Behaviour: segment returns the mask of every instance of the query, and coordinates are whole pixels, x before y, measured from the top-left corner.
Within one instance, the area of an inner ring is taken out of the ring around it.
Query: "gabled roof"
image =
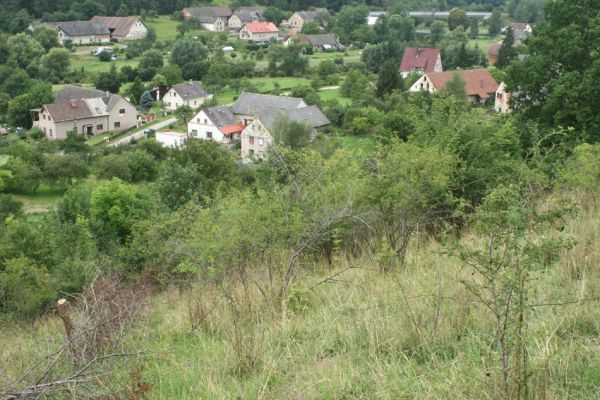
[[[327,13],[328,12],[326,9],[322,8],[318,8],[313,11],[303,10],[305,11],[298,11],[294,14],[298,14],[299,17],[305,22],[309,21],[313,21],[319,14]]]
[[[233,15],[236,15],[243,23],[247,22],[251,22],[255,20],[260,21],[266,21],[266,18],[264,14],[265,9],[262,7],[238,7],[233,13]]]
[[[240,115],[258,115],[269,111],[284,110],[288,110],[303,107],[305,104],[303,100],[304,99],[291,97],[270,95],[246,92],[242,92],[236,101],[230,106],[230,110],[235,114]]]
[[[208,94],[203,87],[201,83],[195,81],[191,81],[178,84],[172,86],[172,89],[176,91],[184,100],[190,99],[194,99],[207,96]]]
[[[343,49],[344,47],[339,41],[335,35],[328,33],[323,34],[319,34],[303,35],[299,38],[301,43],[309,43],[313,46],[333,46],[339,49]]]
[[[273,129],[278,118],[283,117],[289,120],[306,124],[315,129],[329,125],[331,123],[316,105],[309,106],[290,110],[271,110],[257,114],[257,118],[267,129],[271,130]]]
[[[243,124],[231,124],[233,125],[228,125],[221,128],[220,127],[220,131],[225,135],[228,136],[233,134],[242,132],[245,128],[246,126]]]
[[[63,102],[80,99],[102,97],[106,93],[92,88],[88,88],[79,86],[70,85],[66,85],[55,93],[55,102]]]
[[[223,6],[221,7],[198,7],[184,8],[182,12],[185,16],[187,14],[203,23],[213,23],[218,17],[228,18],[232,15],[232,11],[227,7]]]
[[[45,24],[55,28],[59,28],[66,33],[69,37],[78,36],[110,35],[110,32],[106,26],[90,21],[68,21],[64,22],[49,22]]]
[[[269,22],[249,22],[245,24],[245,25],[248,30],[253,33],[275,33],[279,32],[278,28],[273,23]]]
[[[136,17],[124,17],[94,16],[90,21],[98,24],[103,25],[111,31],[113,36],[124,37],[128,35],[131,29],[139,19]]]
[[[214,106],[203,110],[207,116],[218,128],[222,128],[226,126],[235,124],[235,117],[228,106]]]
[[[436,48],[415,48],[407,47],[404,52],[400,67],[400,72],[410,72],[415,69],[422,70],[426,73],[433,72],[438,58],[440,55],[440,50]]]
[[[436,90],[440,90],[444,88],[445,84],[457,74],[466,82],[465,88],[466,94],[470,96],[478,96],[484,99],[490,97],[490,94],[495,93],[498,87],[498,84],[487,69],[473,69],[475,70],[452,71],[433,73],[428,73],[427,76],[431,81]]]
[[[76,99],[48,104],[44,105],[54,122],[69,121],[103,116],[107,116],[119,101],[123,99],[120,95],[109,94],[101,97],[97,97],[80,99]]]

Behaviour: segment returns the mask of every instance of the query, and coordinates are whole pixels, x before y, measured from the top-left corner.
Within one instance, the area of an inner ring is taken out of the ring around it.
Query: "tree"
[[[511,62],[516,57],[517,53],[514,47],[515,42],[513,29],[510,27],[508,27],[505,37],[499,50],[497,60],[495,64],[496,68],[502,69],[506,68]]]
[[[26,31],[30,24],[32,19],[29,13],[26,9],[21,9],[14,15],[12,17],[9,24],[9,31],[14,34]]]
[[[140,98],[139,101],[140,110],[143,112],[147,112],[152,108],[154,101],[154,100],[152,96],[149,91],[144,91],[144,92]]]
[[[0,308],[5,312],[12,313],[19,317],[32,317],[39,313],[43,306],[49,302],[52,298],[53,292],[51,288],[51,281],[49,273],[45,267],[36,265],[29,259],[21,256],[21,257],[10,259],[6,261],[4,270],[0,272]]]
[[[177,118],[179,121],[181,125],[187,125],[188,120],[194,115],[194,111],[190,106],[186,105],[182,105],[175,110],[174,114]]]
[[[166,65],[160,68],[156,73],[162,75],[166,79],[167,85],[172,85],[183,82],[182,71],[177,65],[171,64],[170,65]]]
[[[50,79],[56,82],[59,82],[63,80],[67,72],[70,65],[70,55],[69,51],[63,48],[54,48],[41,58],[41,64],[44,71]]]
[[[143,150],[135,150],[135,151],[127,153],[128,167],[131,174],[131,182],[153,181],[156,177],[158,172],[158,164],[156,159],[149,153]]]
[[[430,29],[430,39],[432,44],[435,45],[440,42],[443,38],[445,34],[446,27],[447,25],[442,21],[436,21],[431,24]]]
[[[155,49],[151,49],[146,51],[143,53],[139,63],[138,68],[141,71],[149,70],[149,77],[153,76],[159,68],[163,67],[163,56],[161,51]],[[145,72],[140,72],[143,74]]]
[[[402,79],[399,72],[398,66],[395,62],[391,60],[384,61],[384,63],[380,71],[379,76],[377,82],[376,90],[376,94],[379,98],[383,98],[385,94],[389,94],[394,90],[402,87]]]
[[[321,62],[320,62],[317,68],[317,72],[320,78],[322,79],[326,79],[330,77],[336,73],[337,72],[337,68],[335,63],[331,60],[325,60]]]
[[[264,13],[265,17],[268,21],[272,22],[277,25],[279,25],[284,18],[283,12],[282,12],[280,8],[273,6],[269,6],[265,9]]]
[[[133,104],[137,105],[141,97],[145,91],[145,87],[140,78],[138,77],[127,89],[125,94],[128,98]]]
[[[12,196],[5,194],[0,194],[0,225],[4,224],[6,219],[10,216],[17,218],[21,217],[23,214],[23,204]]]
[[[33,62],[38,60],[45,52],[45,51],[41,44],[32,38],[28,34],[20,33],[19,34],[9,37],[6,43],[8,49],[10,53],[15,58],[20,68],[25,68]]]
[[[44,167],[44,179],[52,186],[60,185],[65,186],[71,186],[74,179],[85,179],[89,174],[89,170],[85,161],[81,155],[75,154],[67,154],[63,155],[57,154],[53,154],[46,157]]]
[[[164,163],[161,168],[158,179],[158,190],[162,201],[170,210],[175,210],[190,201],[194,200],[198,201],[204,197],[205,193],[201,184],[202,178],[198,170],[191,164],[181,165],[175,162],[170,163]]]
[[[126,154],[109,154],[97,160],[94,165],[96,173],[96,177],[99,179],[105,179],[109,180],[113,178],[117,178],[123,181],[131,181],[131,172],[129,168],[129,163]]]
[[[470,32],[469,34],[471,38],[476,39],[479,35],[479,22],[478,18],[473,18],[471,19],[470,28]]]
[[[95,228],[97,238],[105,247],[117,242],[123,243],[128,237],[135,222],[148,216],[152,210],[152,204],[149,197],[134,185],[127,184],[117,178],[114,178],[103,184],[92,192],[91,201],[91,222]]]
[[[59,46],[58,39],[58,35],[56,30],[51,28],[43,25],[38,27],[34,30],[33,35],[34,39],[42,45],[46,51],[49,51],[51,48]]]
[[[14,190],[19,190],[35,194],[40,184],[42,173],[41,169],[36,165],[26,161],[18,157],[11,157],[8,164],[8,170],[10,171],[11,175],[8,181],[7,189]]]
[[[464,102],[467,106],[468,100],[466,90],[466,83],[461,74],[457,72],[455,72],[452,77],[448,81],[444,87],[443,91],[448,94],[454,97],[461,102]]]
[[[316,22],[312,21],[308,21],[304,23],[303,23],[301,31],[302,34],[317,34],[321,31],[319,26]]]
[[[196,41],[192,39],[181,39],[175,41],[171,50],[170,62],[180,67],[182,71],[186,71],[190,66],[191,64],[203,61],[206,59],[208,51],[200,41]]]
[[[87,154],[91,151],[90,147],[87,143],[86,137],[75,130],[70,130],[72,131],[68,131],[65,139],[60,141],[59,148],[66,153],[74,153]]]
[[[596,32],[600,15],[600,4],[583,0],[557,0],[546,4],[544,21],[536,26],[534,35],[528,38],[529,57],[518,63],[511,64],[507,69],[507,83],[510,89],[521,93],[512,99],[514,109],[527,118],[541,123],[545,126],[560,126],[577,128],[564,138],[566,140],[596,142],[600,141],[600,106],[598,102],[587,100],[594,98],[600,87],[599,75],[600,69],[596,54],[597,44],[592,34],[586,34],[582,32]]]
[[[18,96],[9,102],[7,116],[9,123],[14,126],[20,126],[26,128],[32,127],[31,109],[38,108],[45,104],[52,103],[54,99],[51,88],[48,84],[41,83],[35,83],[27,93]]]
[[[115,64],[112,64],[109,72],[105,72],[99,73],[96,79],[95,84],[96,89],[103,91],[107,91],[111,93],[118,93],[121,83],[117,73]]]
[[[439,223],[453,202],[451,190],[452,186],[452,177],[458,161],[452,156],[434,147],[421,147],[414,144],[395,141],[388,146],[381,148],[376,155],[369,198],[377,211],[377,222],[386,243],[387,251],[392,258],[401,263],[404,261],[409,241],[417,229],[434,226]],[[390,265],[383,265],[382,269],[389,270]]]
[[[490,35],[496,35],[500,34],[502,28],[502,24],[501,11],[497,9],[495,10],[494,10],[491,16],[488,20],[489,32]]]
[[[341,92],[343,96],[355,99],[362,98],[369,93],[369,81],[368,77],[356,69],[351,69],[347,74],[341,86]]]
[[[468,29],[470,24],[469,19],[464,9],[460,8],[455,8],[450,11],[448,19],[448,27],[451,32],[460,26],[462,26],[464,30]]]
[[[299,149],[307,146],[310,140],[312,129],[309,125],[303,122],[291,120],[283,114],[281,114],[276,117],[271,130],[274,139],[277,144],[288,147],[292,149]]]
[[[103,50],[98,54],[98,59],[102,62],[107,62],[111,61],[112,55],[111,51]]]

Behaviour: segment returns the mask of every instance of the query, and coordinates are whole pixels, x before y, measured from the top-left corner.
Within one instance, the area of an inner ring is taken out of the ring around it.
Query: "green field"
[[[157,36],[157,40],[162,41],[171,41],[176,39],[178,33],[177,30],[177,26],[182,22],[171,19],[169,16],[160,16],[159,18],[151,20],[146,20],[144,23],[148,26],[153,28],[156,32]],[[203,30],[192,30],[185,34],[188,36],[193,36],[206,34],[210,32]]]
[[[54,208],[63,195],[65,190],[61,188],[52,188],[45,184],[41,184],[35,194],[12,194],[15,198],[23,203],[25,212],[30,213],[46,212]]]
[[[108,72],[113,64],[119,69],[126,65],[137,67],[139,60],[137,59],[131,60],[127,60],[124,54],[119,54],[117,60],[113,62],[101,62],[98,57],[93,55],[73,55],[71,59],[71,68],[74,70],[81,70],[82,68],[87,75],[95,75],[102,72]]]
[[[330,88],[320,89],[318,93],[321,100],[325,101],[334,99],[338,100],[341,104],[345,106],[351,104],[352,99],[342,96],[339,87],[335,88]]]

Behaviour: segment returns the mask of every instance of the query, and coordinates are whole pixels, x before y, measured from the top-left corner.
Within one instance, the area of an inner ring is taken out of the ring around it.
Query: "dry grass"
[[[341,260],[332,272],[323,268],[307,271],[297,279],[294,306],[275,307],[253,286],[247,292],[238,286],[230,286],[227,293],[242,301],[244,313],[235,315],[221,289],[196,286],[186,291],[168,290],[152,298],[149,324],[138,329],[130,340],[133,347],[154,352],[154,356],[145,361],[143,379],[153,386],[147,397],[158,399],[234,399],[498,399],[498,365],[494,351],[491,322],[485,311],[466,291],[459,280],[470,275],[457,261],[444,255],[439,244],[431,242],[411,245],[407,266],[386,276],[379,273],[374,256]],[[600,298],[600,228],[600,211],[597,206],[587,206],[564,229],[578,239],[578,245],[560,255],[559,262],[533,274],[534,283],[527,301],[533,305],[528,316],[531,398],[558,399],[589,399],[600,394],[600,309],[596,300]],[[62,335],[58,320],[50,315],[29,327],[5,329],[0,334],[0,364],[6,366],[9,374],[22,368],[35,355],[51,347]],[[240,351],[233,343],[231,332],[236,323],[240,324],[241,334],[254,336],[256,362],[248,370],[239,370]],[[201,310],[210,310],[195,330],[191,329],[190,304],[200,304]],[[309,291],[305,290],[334,272],[353,267],[337,277],[337,281],[322,284]]]

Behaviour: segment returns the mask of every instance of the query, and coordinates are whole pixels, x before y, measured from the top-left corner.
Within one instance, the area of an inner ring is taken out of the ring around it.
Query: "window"
[[[249,156],[252,157],[253,157],[255,152],[253,151],[255,150],[251,149],[249,151]]]
[[[99,124],[96,126],[96,130],[100,131],[103,130],[103,124]]]
[[[213,135],[212,137],[212,132],[207,131],[206,134],[207,139],[212,139]]]
[[[249,136],[249,144],[253,145],[254,143],[254,136]]]
[[[197,118],[197,123],[200,123],[200,118]]]
[[[53,131],[50,127],[49,132],[50,136],[52,136],[53,132]]]
[[[204,124],[207,124],[207,119],[204,119]]]
[[[196,105],[197,103],[195,99],[193,104]]]
[[[191,136],[193,137],[197,137],[197,132],[198,134],[197,130],[192,130],[191,132]]]
[[[121,108],[120,110],[119,108],[119,114],[125,114],[126,111],[125,108]]]
[[[42,114],[43,119],[45,120],[46,119],[46,115],[44,114]]]
[[[259,138],[258,140],[258,144],[261,146],[265,145],[264,144],[264,140],[263,138]]]
[[[120,122],[114,122],[114,128],[120,128]]]

